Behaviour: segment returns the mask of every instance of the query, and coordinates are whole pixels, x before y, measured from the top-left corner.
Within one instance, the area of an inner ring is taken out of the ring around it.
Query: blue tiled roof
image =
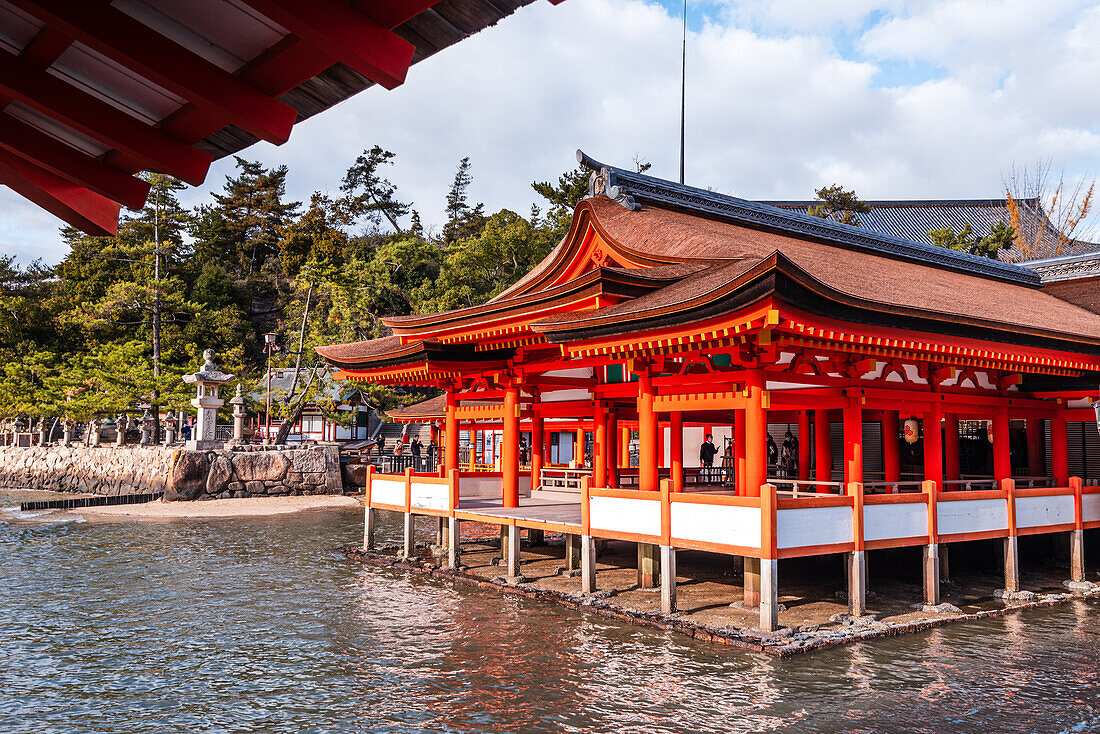
[[[1034,271],[1017,265],[934,246],[925,237],[923,242],[877,231],[869,227],[855,227],[808,215],[803,206],[800,211],[747,200],[652,177],[636,172],[604,165],[578,151],[578,160],[594,172],[591,192],[604,194],[629,208],[645,202],[659,207],[677,209],[752,227],[766,229],[802,238],[828,242],[835,245],[868,253],[919,262],[929,265],[1031,286],[1040,285],[1039,277]]]

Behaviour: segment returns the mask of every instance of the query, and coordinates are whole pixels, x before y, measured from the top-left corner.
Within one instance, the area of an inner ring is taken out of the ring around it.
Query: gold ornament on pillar
[[[986,427],[986,433],[988,441],[991,445],[994,441],[994,436],[993,421],[988,421]]]
[[[913,419],[907,419],[903,425],[903,433],[905,441],[911,444],[916,443],[919,439],[919,425],[917,420]]]

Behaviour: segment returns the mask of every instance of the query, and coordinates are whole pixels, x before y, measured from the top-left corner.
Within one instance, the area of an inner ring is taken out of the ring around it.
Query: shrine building
[[[404,512],[406,553],[411,553],[414,517],[433,516],[445,523],[450,565],[459,564],[458,522],[472,520],[500,525],[509,576],[520,576],[519,531],[567,533],[567,562],[580,565],[580,589],[595,592],[597,539],[637,542],[640,584],[661,587],[663,611],[675,611],[676,551],[690,549],[744,558],[744,605],[759,609],[761,629],[778,627],[779,559],[846,553],[849,602],[853,615],[866,610],[866,551],[907,546],[923,547],[924,603],[939,604],[941,556],[952,542],[998,539],[1004,546],[1005,589],[1019,591],[1019,535],[1063,533],[1070,537],[1072,579],[1083,580],[1085,531],[1100,526],[1100,462],[1093,406],[1100,383],[1100,314],[1052,294],[1034,269],[944,249],[603,165],[578,153],[591,172],[590,195],[576,206],[568,235],[534,270],[486,304],[442,313],[383,318],[393,336],[318,349],[344,380],[437,388],[442,396],[390,413],[397,420],[434,423],[442,454],[438,473],[368,476],[366,544],[371,545],[376,509]],[[700,466],[701,445],[709,434],[716,450],[710,466]]]

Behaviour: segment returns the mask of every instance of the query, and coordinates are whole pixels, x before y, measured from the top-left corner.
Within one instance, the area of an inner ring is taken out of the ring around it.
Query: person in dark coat
[[[410,449],[413,456],[417,458],[421,457],[421,451],[422,445],[420,440],[418,436],[414,437],[410,445]]]
[[[778,447],[769,432],[767,436],[767,461],[769,466],[774,466],[778,463],[779,453]]]
[[[701,444],[699,452],[700,466],[707,467],[713,466],[713,460],[718,451],[717,447],[714,443],[712,434],[707,434],[703,443]]]

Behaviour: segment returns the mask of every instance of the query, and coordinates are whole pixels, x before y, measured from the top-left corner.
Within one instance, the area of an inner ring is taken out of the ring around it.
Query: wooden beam
[[[0,146],[42,168],[75,184],[81,185],[130,209],[140,209],[144,204],[150,187],[149,183],[112,167],[95,158],[65,144],[29,125],[6,114],[0,112]]]
[[[0,181],[24,197],[71,225],[94,236],[112,236],[117,234],[119,204],[76,184],[72,183],[5,150],[0,150]]]
[[[193,185],[201,184],[212,160],[211,156],[167,135],[94,96],[81,90],[19,58],[5,52],[0,52],[0,90],[34,109],[92,138],[135,157],[148,167],[176,177]]]
[[[416,48],[343,0],[311,0],[307,4],[297,0],[244,0],[247,4],[285,28],[295,35],[324,50],[357,72],[389,89],[393,89],[403,83]]]
[[[172,40],[109,5],[78,0],[12,0],[13,4],[112,60],[199,106],[207,108],[227,121],[260,138],[274,144],[286,143],[297,115],[296,110],[266,94]]]

